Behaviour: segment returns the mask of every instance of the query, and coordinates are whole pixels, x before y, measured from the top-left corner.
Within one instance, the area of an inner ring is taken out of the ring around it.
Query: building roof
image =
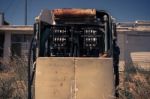
[[[146,32],[150,32],[150,21],[137,21],[133,22],[125,22],[117,23],[117,31],[140,31],[143,32],[141,31]]]
[[[0,26],[0,31],[33,31],[33,26],[29,25],[28,26],[22,25],[4,25]]]
[[[134,22],[123,22],[117,23],[117,30],[118,32],[131,31],[131,32],[134,31],[149,32],[150,32],[150,21],[136,21]],[[0,31],[24,31],[24,32],[28,31],[33,32],[33,27],[34,26],[30,25],[25,26],[27,25],[4,25],[0,26]]]

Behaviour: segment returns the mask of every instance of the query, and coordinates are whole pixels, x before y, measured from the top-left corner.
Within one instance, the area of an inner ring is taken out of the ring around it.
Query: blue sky
[[[34,18],[40,13],[41,9],[46,9],[65,8],[94,8],[108,11],[115,19],[116,17],[117,22],[122,22],[140,20],[150,20],[150,0],[28,0],[28,24],[31,25],[34,23]],[[25,0],[0,0],[0,12],[4,12],[5,14],[5,19],[11,24],[19,25],[23,25],[24,23],[24,4]]]

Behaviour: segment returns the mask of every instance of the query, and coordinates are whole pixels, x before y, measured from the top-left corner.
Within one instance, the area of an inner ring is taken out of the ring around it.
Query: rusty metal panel
[[[113,70],[112,59],[110,58],[76,58],[75,61],[75,77],[76,89],[75,87],[76,95],[76,99],[112,99],[114,94],[114,82]]]
[[[63,17],[94,17],[96,14],[96,10],[94,9],[74,9],[76,8],[72,9],[71,8],[69,9],[56,9],[52,10],[52,14],[53,13],[55,17],[60,17],[58,18]]]
[[[74,67],[74,58],[57,58],[49,57],[51,58],[45,57],[41,57],[37,59],[36,73],[35,82],[35,99],[72,99],[74,91],[73,92],[74,86]]]

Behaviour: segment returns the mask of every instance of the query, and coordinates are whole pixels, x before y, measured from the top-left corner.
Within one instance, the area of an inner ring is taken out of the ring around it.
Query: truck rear
[[[115,25],[112,21],[112,17],[106,12],[102,10],[90,9],[55,9],[53,10],[43,10],[40,14],[36,19],[34,26],[34,35],[33,39],[31,43],[29,62],[29,83],[28,81],[29,89],[28,87],[29,95],[29,99],[31,98],[31,90],[34,90],[34,95],[35,99],[110,99],[114,98],[115,90],[115,81],[113,51],[113,44],[116,38]]]

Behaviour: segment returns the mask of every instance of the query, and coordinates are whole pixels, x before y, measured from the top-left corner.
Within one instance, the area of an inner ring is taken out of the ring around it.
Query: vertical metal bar
[[[71,42],[69,43],[71,43],[70,52],[70,56],[73,57],[74,56],[74,52],[73,39],[73,28],[71,28],[73,27],[69,28],[69,31],[71,35],[71,39],[70,37]]]
[[[37,40],[38,41],[39,27],[39,23],[35,23],[34,32],[36,33],[34,35],[36,43],[35,46],[36,47],[35,50],[35,58],[36,56],[35,61],[38,56],[39,50],[37,49],[39,49],[37,44],[38,44]]]
[[[33,38],[30,45],[29,53],[28,64],[28,99],[31,99],[31,58],[32,50]]]
[[[36,35],[37,36],[38,29],[37,31],[38,27],[37,28],[38,24],[36,24],[38,23],[34,24],[34,33],[30,46],[28,60],[28,99],[32,99],[32,90],[31,86],[32,88],[32,83],[31,70],[31,64],[32,66],[35,60],[36,59],[34,58],[38,56],[33,57],[32,55],[33,53],[32,54],[33,48],[32,50],[33,44],[35,39],[37,39]],[[34,70],[33,72],[35,72]],[[37,46],[36,45],[36,47],[37,47]],[[36,50],[36,52],[37,52],[37,51]],[[34,59],[32,59],[32,58],[33,58]],[[31,62],[32,61],[32,64]],[[35,68],[34,67],[34,69],[35,69]]]
[[[107,28],[108,30],[107,23],[108,19],[106,15],[105,14],[104,19],[105,31],[105,41],[104,39],[105,45],[105,50],[103,51],[107,52],[108,48],[108,32]]]
[[[109,42],[108,47],[109,51],[109,55],[112,55],[112,49],[113,45],[112,47],[113,41],[113,36],[112,38],[113,34],[113,25],[111,17],[109,15],[108,20],[108,34],[109,32],[108,41],[109,41],[108,44]]]
[[[25,25],[27,25],[27,0],[25,0]]]

